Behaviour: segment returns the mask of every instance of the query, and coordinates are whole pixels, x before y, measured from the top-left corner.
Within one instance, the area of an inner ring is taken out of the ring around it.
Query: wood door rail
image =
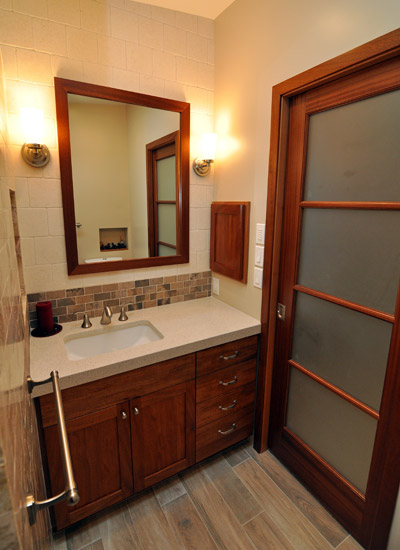
[[[345,307],[361,313],[363,313],[394,324],[395,320],[394,316],[372,308],[355,303],[318,291],[305,287],[301,285],[294,285],[293,289],[297,292],[301,292],[309,295],[315,297],[331,302],[337,305]]]
[[[346,392],[342,390],[333,384],[327,381],[314,373],[293,360],[289,360],[288,364],[295,368],[318,383],[353,405],[373,418],[378,421],[379,419],[379,413],[369,406],[360,401]]]
[[[348,209],[371,210],[400,210],[400,202],[380,202],[372,201],[368,202],[362,201],[300,201],[300,207],[303,208]]]

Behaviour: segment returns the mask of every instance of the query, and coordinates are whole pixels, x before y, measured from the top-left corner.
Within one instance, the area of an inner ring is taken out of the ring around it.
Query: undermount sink
[[[78,360],[95,356],[144,344],[159,340],[164,337],[150,322],[144,321],[140,321],[120,326],[107,326],[96,329],[92,329],[87,333],[83,332],[79,334],[68,336],[64,339],[67,355],[70,360]]]

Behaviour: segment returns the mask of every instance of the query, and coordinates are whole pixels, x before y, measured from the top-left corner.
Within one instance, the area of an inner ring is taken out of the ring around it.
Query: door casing
[[[254,444],[257,451],[262,452],[268,448],[268,435],[272,372],[273,368],[277,302],[285,183],[285,172],[288,137],[289,107],[290,98],[301,93],[373,65],[400,55],[400,28],[289,79],[273,87],[272,96],[271,131],[265,242],[261,321],[262,325],[260,348],[260,361],[258,375],[256,415]],[[371,519],[369,531],[362,534],[362,543],[367,549],[383,548],[388,539],[395,506],[400,478],[400,441],[392,442],[391,454],[387,453],[378,499],[375,506],[376,513]],[[393,424],[400,423],[400,406],[393,414]]]

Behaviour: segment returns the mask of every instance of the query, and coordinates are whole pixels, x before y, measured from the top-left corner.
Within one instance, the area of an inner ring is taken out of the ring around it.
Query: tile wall
[[[214,24],[211,20],[128,0],[0,0],[0,49],[4,59],[12,159],[16,182],[25,281],[27,293],[36,293],[201,272],[209,270],[210,205],[213,198],[213,174],[201,179],[190,170],[190,264],[92,275],[68,277],[67,273],[57,145],[53,80],[54,76],[131,90],[191,102],[191,157],[198,156],[201,132],[214,130]],[[19,125],[19,109],[23,106],[36,106],[44,109],[46,128],[45,141],[51,151],[51,161],[46,167],[39,169],[30,167],[21,160],[20,149],[23,140]]]
[[[38,523],[33,527],[29,526],[24,503],[26,494],[30,492],[40,499],[45,497],[38,442],[34,409],[26,387],[26,377],[29,372],[29,353],[27,325],[25,313],[27,306],[18,265],[17,249],[18,243],[13,228],[13,219],[16,210],[12,208],[10,197],[14,190],[15,180],[10,169],[4,88],[2,64],[0,54],[0,550],[49,550],[52,546],[49,530],[48,516],[42,512],[38,515]]]

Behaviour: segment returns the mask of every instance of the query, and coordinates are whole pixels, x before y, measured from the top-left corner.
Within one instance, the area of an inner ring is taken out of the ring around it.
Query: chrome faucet
[[[107,325],[111,323],[112,313],[111,308],[108,306],[104,306],[104,310],[101,319],[100,324],[105,325]]]

